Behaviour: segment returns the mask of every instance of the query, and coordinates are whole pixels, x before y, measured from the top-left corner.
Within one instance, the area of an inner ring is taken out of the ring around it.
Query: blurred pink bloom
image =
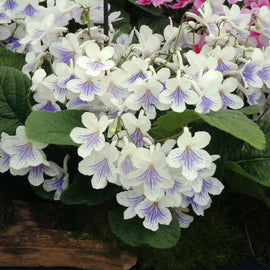
[[[160,7],[163,4],[165,4],[165,2],[170,2],[173,0],[137,0],[136,3],[142,5],[148,5],[152,4],[156,7]]]
[[[182,8],[189,4],[192,4],[193,3],[196,8],[198,8],[202,6],[202,4],[206,1],[204,0],[176,0],[177,2],[177,3],[173,5],[169,5],[171,8],[175,9]]]

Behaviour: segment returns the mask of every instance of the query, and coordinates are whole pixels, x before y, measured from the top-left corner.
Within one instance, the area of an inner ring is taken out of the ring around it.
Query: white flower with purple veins
[[[209,110],[215,111],[219,111],[222,107],[222,102],[221,98],[219,94],[219,88],[222,82],[223,78],[223,76],[221,72],[214,70],[212,70],[207,72],[203,75],[199,77],[199,79],[198,83],[202,91],[200,95],[199,100],[196,106],[195,111],[201,113],[207,113],[211,111]]]
[[[27,16],[32,17],[39,13],[43,8],[43,7],[39,5],[40,0],[17,0],[17,2],[19,5],[17,12],[21,15],[23,16]]]
[[[68,29],[64,27],[54,27],[54,18],[55,20],[54,14],[48,14],[41,20],[43,21],[34,20],[30,17],[26,17],[25,19],[27,34],[25,37],[20,40],[20,43],[23,44],[30,43],[34,45],[37,44],[48,34],[56,33],[60,32],[64,32]]]
[[[38,92],[37,90],[33,96],[33,99],[38,103],[32,106],[32,110],[35,111],[49,111],[53,112],[60,111],[61,109],[59,105],[55,102],[57,101],[54,96],[53,93],[52,89],[45,85],[41,85],[38,87]]]
[[[45,80],[46,83],[50,86],[53,91],[54,98],[62,103],[64,103],[66,100],[68,93],[67,84],[70,80],[75,78],[73,69],[66,64],[64,63],[58,63],[55,68],[55,73],[48,76]]]
[[[234,59],[236,55],[236,50],[235,48],[231,46],[227,46],[221,49],[221,47],[220,46],[216,46],[216,47],[214,50],[211,46],[211,50],[210,54],[217,58],[218,66],[217,64],[216,70],[221,72],[223,71],[230,70],[234,70],[238,69],[238,67],[236,63],[235,64]]]
[[[177,142],[178,148],[172,149],[167,158],[168,165],[172,167],[177,168],[181,167],[183,176],[184,176],[189,180],[195,180],[198,176],[198,171],[203,168],[209,167],[212,161],[211,157],[206,151],[201,149],[202,148],[209,144],[211,137],[208,133],[203,131],[195,133],[193,138],[187,127],[185,127],[182,135],[178,138]]]
[[[0,24],[7,24],[11,22],[11,18],[6,14],[6,9],[4,7],[0,6]]]
[[[166,156],[161,152],[160,148],[155,149],[155,145],[151,145],[150,150],[143,148],[138,148],[133,157],[132,156],[132,161],[134,165],[138,169],[131,172],[127,177],[134,180],[133,182],[135,186],[142,184],[144,185],[144,194],[148,199],[153,201],[164,195],[164,190],[172,187],[174,183],[170,174],[169,169],[166,163]]]
[[[3,0],[5,1],[0,1],[2,2],[1,5],[2,7],[6,9],[6,12],[8,16],[12,15],[12,14],[14,11],[18,6],[18,1],[16,0]]]
[[[78,95],[70,91],[67,94],[67,98],[68,100],[66,104],[67,109],[70,110],[74,109],[79,110],[89,111],[90,105],[89,107],[89,103],[86,101],[81,100]]]
[[[253,105],[257,104],[261,106],[263,106],[265,102],[265,98],[263,93],[261,89],[259,88],[251,87],[246,88],[244,92],[247,98],[247,102],[251,105]],[[262,104],[262,100],[264,101]]]
[[[127,207],[128,207],[124,212],[124,219],[129,219],[134,217],[138,214],[135,211],[136,206],[141,202],[144,201],[145,197],[143,193],[143,188],[140,186],[137,187],[131,190],[121,192],[116,195],[116,199],[119,204],[124,206]]]
[[[100,151],[105,145],[105,138],[103,133],[106,129],[110,123],[106,115],[102,116],[99,120],[93,113],[87,112],[82,115],[81,119],[83,124],[87,128],[76,127],[71,131],[70,136],[73,141],[79,144],[83,144],[78,148],[78,155],[84,158],[90,156],[93,150]]]
[[[77,60],[76,64],[80,66],[81,68],[86,69],[86,74],[92,76],[98,76],[102,73],[100,72],[111,69],[115,64],[112,60],[107,60],[112,57],[114,52],[114,48],[109,46],[105,47],[102,49],[95,43],[90,43],[85,47],[85,51],[87,56],[80,56]]]
[[[127,86],[134,83],[138,78],[145,80],[149,78],[152,74],[152,72],[150,71],[148,71],[148,62],[139,58],[135,57],[134,57],[129,61],[125,61],[121,66],[121,67],[126,73],[126,80],[124,84],[124,86]]]
[[[204,73],[210,70],[214,70],[217,68],[218,64],[217,58],[210,55],[208,55],[204,54],[204,50],[202,48],[202,51],[198,54],[191,50],[186,53],[185,56],[188,61],[190,65],[185,71],[186,73],[196,79],[199,75],[200,73]]]
[[[263,61],[263,64],[262,69],[259,70],[257,74],[258,74],[258,75],[268,88],[270,88],[270,59],[266,59],[268,60]]]
[[[120,175],[120,179],[119,179],[121,183],[124,188],[129,189],[133,184],[133,183],[127,176],[133,171],[137,169],[134,165],[132,159],[132,158],[135,153],[137,149],[135,145],[132,143],[127,143],[123,148],[121,152],[119,157],[118,162],[117,169],[118,167],[118,172]]]
[[[71,79],[66,85],[69,90],[75,93],[79,93],[80,95],[79,96],[81,100],[86,101],[90,101],[94,100],[95,96],[96,95],[101,96],[105,94],[106,93],[106,89],[101,85],[97,79],[97,78],[85,74],[85,72],[81,71],[77,68],[75,70],[77,77],[76,79]]]
[[[59,173],[56,167],[53,163],[54,162],[49,162],[45,160],[43,160],[45,161],[41,164],[37,166],[32,166],[18,170],[11,168],[10,171],[12,175],[24,175],[28,173],[29,171],[28,179],[31,185],[36,186],[38,186],[44,182],[44,174],[48,175],[49,176],[55,176]]]
[[[7,138],[11,137],[7,134],[3,132],[2,132],[1,136],[0,147],[0,173],[3,173],[9,170],[10,166],[9,167],[10,161],[10,155],[5,152],[2,148],[3,141]]]
[[[120,184],[117,175],[117,171],[114,163],[117,159],[119,155],[119,151],[117,150],[115,146],[106,143],[102,151],[96,152],[98,151],[93,151],[91,155],[79,162],[79,167],[78,169],[81,174],[92,176],[91,181],[93,188],[98,189],[102,189],[106,187],[108,181],[115,184]]]
[[[134,92],[129,95],[129,96],[126,101],[126,104],[129,109],[137,111],[138,110],[142,107],[145,111],[146,115],[150,118],[148,119],[154,119],[156,116],[156,108],[160,110],[165,110],[169,108],[169,106],[167,105],[162,104],[159,100],[159,95],[163,88],[162,84],[157,81],[153,79],[149,79],[148,81],[144,81],[140,79],[134,86],[129,88]]]
[[[27,138],[25,132],[25,126],[19,126],[16,130],[16,136],[11,136],[5,139],[2,143],[2,150],[11,156],[10,161],[10,167],[11,167],[17,170],[31,166],[37,166],[43,163],[45,155],[41,149],[47,148],[47,144],[32,141]]]
[[[76,35],[72,33],[68,33],[65,37],[58,38],[60,39],[56,42],[54,42],[50,45],[49,49],[51,53],[54,57],[54,63],[66,63],[64,64],[70,65],[70,61],[73,60],[73,61],[79,56],[82,54],[82,50],[79,43],[78,39]]]
[[[178,220],[179,224],[180,227],[183,228],[188,228],[190,224],[193,220],[194,218],[191,216],[185,213],[186,211],[187,213],[188,209],[185,209],[181,207],[177,207],[179,208],[174,208],[174,211]]]
[[[181,207],[186,208],[190,205],[191,205],[194,212],[199,216],[199,215],[203,216],[204,214],[204,210],[208,209],[210,206],[212,201],[210,197],[208,204],[201,206],[203,205],[200,205],[194,201],[194,195],[192,196],[184,196]]]
[[[220,97],[222,102],[222,107],[224,108],[228,107],[232,109],[238,109],[244,106],[244,104],[243,100],[237,95],[231,93],[233,92],[237,89],[238,83],[237,79],[233,78],[228,78],[226,79],[225,79],[220,87],[219,92]]]
[[[165,197],[162,198],[154,202],[147,199],[146,199],[138,204],[135,209],[136,212],[140,218],[145,218],[143,222],[144,227],[153,231],[157,231],[159,227],[159,224],[169,225],[172,219],[172,216],[170,210],[166,207],[169,207],[169,204]]]
[[[173,187],[169,189],[165,189],[165,195],[167,199],[171,201],[170,207],[179,207],[181,205],[182,201],[182,193],[181,193],[183,189],[184,183],[180,181],[175,180],[174,182],[174,186]],[[178,178],[180,178],[179,176]],[[186,179],[185,181],[187,181]]]
[[[121,116],[122,122],[123,120],[124,125],[128,132],[131,138],[128,138],[130,142],[132,141],[137,147],[141,147],[145,144],[143,140],[143,136],[144,137],[150,138],[150,136],[147,132],[151,127],[151,123],[148,117],[144,115],[144,111],[140,111],[138,119],[131,113],[126,113]],[[123,135],[126,134],[126,131],[122,131],[119,135]]]
[[[54,164],[55,168],[57,169],[58,173],[56,176],[51,179],[47,180],[45,180],[43,184],[43,188],[45,191],[50,192],[55,190],[54,199],[55,200],[60,200],[61,195],[66,188],[68,187],[69,181],[69,175],[67,171],[67,164],[69,157],[70,156],[66,155],[63,162],[63,168],[61,168],[56,164]]]
[[[260,88],[263,86],[263,82],[261,78],[259,77],[258,73],[263,67],[260,61],[248,61],[243,67],[240,71],[240,73],[244,82],[246,88],[249,86]]]
[[[110,73],[105,77],[103,77],[105,81],[106,88],[106,92],[110,94],[116,99],[120,101],[121,103],[126,99],[129,94],[128,89],[121,86],[121,85],[125,79],[125,74],[124,72],[120,70],[117,70]]]
[[[159,99],[162,103],[170,105],[173,111],[179,112],[183,112],[186,108],[186,104],[196,104],[198,101],[198,95],[192,90],[190,81],[186,78],[182,77],[180,78],[175,78],[169,79],[166,83],[166,85],[167,89],[161,93]]]
[[[209,176],[210,177],[204,177],[203,180],[201,191],[197,193],[194,193],[194,202],[200,205],[200,206],[204,206],[208,204],[210,201],[211,200],[209,194],[215,195],[219,195],[222,191],[224,187],[222,183],[217,179]]]

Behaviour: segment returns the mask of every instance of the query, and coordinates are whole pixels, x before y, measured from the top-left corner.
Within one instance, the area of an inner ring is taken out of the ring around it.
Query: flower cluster
[[[212,202],[209,194],[216,195],[221,193],[223,186],[219,180],[213,177],[216,167],[214,162],[219,156],[207,153],[204,149],[210,142],[210,136],[206,131],[195,132],[194,137],[186,126],[179,130],[175,140],[171,139],[157,140],[150,135],[151,121],[157,118],[158,112],[171,110],[180,113],[190,108],[202,114],[223,109],[239,109],[246,103],[264,105],[268,92],[260,90],[270,88],[269,39],[270,11],[267,6],[258,7],[255,13],[242,13],[238,5],[233,5],[229,8],[221,1],[205,1],[198,13],[186,12],[186,19],[178,28],[171,23],[164,30],[164,35],[156,34],[149,27],[144,25],[128,34],[117,35],[111,23],[119,19],[120,12],[112,12],[109,17],[110,32],[108,37],[104,35],[103,29],[99,26],[102,22],[103,0],[79,0],[47,1],[47,7],[40,6],[38,1],[0,0],[0,30],[1,42],[13,51],[26,53],[26,64],[22,71],[32,76],[32,92],[35,103],[32,110],[45,110],[53,112],[64,110],[85,110],[81,120],[84,127],[75,127],[70,135],[73,141],[79,144],[78,155],[83,159],[79,162],[78,171],[82,174],[90,176],[93,188],[100,189],[105,188],[108,182],[122,186],[124,191],[117,194],[117,202],[127,208],[123,215],[126,220],[137,215],[144,219],[143,226],[156,232],[160,224],[169,224],[172,219],[171,210],[175,212],[181,227],[188,227],[193,218],[186,213],[190,205],[197,215],[202,215]],[[59,199],[68,182],[67,159],[62,169],[52,162],[47,162],[45,153],[41,150],[47,145],[31,141],[25,136],[24,127],[20,125],[15,136],[2,134],[0,149],[0,158],[1,172],[9,170],[13,175],[30,173],[28,178],[31,184],[38,185],[43,184],[45,191],[56,190],[55,199]],[[81,25],[88,25],[73,33],[68,30],[68,22],[72,19]],[[51,64],[52,74],[47,74],[41,67],[45,60]],[[166,1],[140,1],[148,4],[152,2],[158,6]],[[251,31],[259,32],[260,39],[251,36]],[[44,181],[43,173],[55,178]],[[135,34],[138,43],[131,43]]]

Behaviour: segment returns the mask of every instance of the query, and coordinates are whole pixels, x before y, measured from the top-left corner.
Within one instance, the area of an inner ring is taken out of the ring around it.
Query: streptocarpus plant
[[[103,2],[99,0],[84,1],[80,0],[48,1],[46,6],[40,6],[38,1],[1,1],[0,31],[3,45],[14,51],[26,54],[22,70],[27,76],[11,68],[1,67],[1,101],[4,108],[0,115],[1,130],[0,157],[0,172],[9,171],[14,175],[27,175],[31,186],[42,186],[48,192],[54,191],[54,199],[70,204],[98,204],[116,195],[116,200],[126,210],[113,210],[109,216],[113,232],[126,242],[132,245],[147,243],[153,247],[166,248],[173,246],[179,239],[180,227],[187,228],[194,218],[188,212],[192,209],[196,215],[202,215],[212,202],[210,195],[219,195],[225,186],[214,176],[219,152],[209,152],[211,139],[218,135],[218,129],[237,138],[238,146],[245,142],[260,150],[265,148],[265,136],[257,125],[245,115],[260,112],[266,103],[270,74],[267,45],[258,49],[250,36],[253,20],[261,27],[261,32],[268,38],[268,8],[262,7],[258,13],[240,13],[240,9],[236,4],[230,8],[225,5],[217,6],[211,1],[205,1],[198,14],[186,12],[179,27],[175,27],[172,23],[164,29],[164,35],[155,34],[150,27],[143,25],[127,34],[119,34],[112,24],[120,19],[120,11],[109,14],[109,36],[103,34]],[[222,160],[230,161],[230,169],[265,185],[270,185],[251,173],[233,158],[223,156]],[[63,164],[47,159],[53,146],[64,149]],[[18,92],[24,81],[24,95]],[[203,123],[205,130],[196,130]],[[83,181],[80,175],[88,176]]]

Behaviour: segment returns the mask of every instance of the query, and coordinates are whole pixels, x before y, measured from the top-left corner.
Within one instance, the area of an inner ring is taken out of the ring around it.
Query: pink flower
[[[172,8],[175,9],[182,8],[189,4],[192,4],[193,3],[195,8],[198,8],[202,6],[202,4],[206,1],[204,0],[176,0],[177,2],[177,3],[173,5],[168,5]]]
[[[171,0],[137,0],[136,3],[142,5],[148,5],[153,4],[155,8],[156,7],[160,7],[163,4],[165,4],[165,2],[171,2]]]

